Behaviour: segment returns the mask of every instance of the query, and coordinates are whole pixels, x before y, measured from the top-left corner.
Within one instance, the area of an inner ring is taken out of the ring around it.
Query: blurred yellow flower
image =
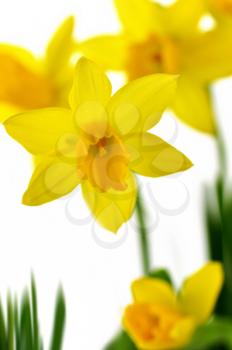
[[[140,350],[167,350],[179,348],[187,343],[191,338],[196,328],[200,325],[208,321],[212,313],[221,289],[224,277],[222,267],[220,263],[210,262],[189,278],[185,282],[180,292],[177,294],[169,284],[161,279],[149,278],[142,278],[136,281],[132,285],[132,291],[134,298],[134,303],[128,306],[124,312],[123,323],[125,329],[131,337]]]
[[[18,47],[5,44],[0,44],[0,121],[4,120],[9,116],[24,110],[54,106],[67,106],[68,102],[68,93],[72,84],[73,72],[70,65],[70,56],[73,50],[73,37],[74,17],[69,17],[63,22],[54,35],[49,43],[44,57],[40,59],[33,56],[30,52]]]
[[[9,118],[4,124],[8,133],[38,159],[37,164],[28,188],[23,198],[23,203],[27,205],[38,205],[51,201],[67,194],[81,184],[83,195],[93,214],[102,226],[114,232],[132,215],[136,199],[136,184],[133,172],[146,176],[155,177],[182,171],[192,166],[191,162],[180,152],[161,139],[148,132],[160,119],[163,112],[175,95],[177,76],[165,75],[153,75],[142,78],[128,84],[111,97],[111,85],[106,75],[92,62],[83,58],[77,63],[73,85],[70,95],[70,105],[71,109],[53,108],[30,111]]]
[[[95,37],[77,44],[77,48],[87,57],[102,65],[104,69],[125,71],[129,80],[153,73],[181,74],[179,85],[175,101],[172,107],[177,116],[189,125],[199,130],[210,133],[215,133],[215,125],[207,86],[213,80],[232,73],[232,68],[232,37],[214,29],[209,33],[203,32],[200,28],[200,21],[205,11],[205,3],[201,0],[178,0],[172,5],[165,7],[148,0],[114,0],[123,28],[119,35],[106,35]]]

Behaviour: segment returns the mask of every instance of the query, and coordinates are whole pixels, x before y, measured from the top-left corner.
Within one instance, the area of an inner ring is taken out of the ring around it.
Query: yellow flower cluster
[[[51,39],[42,58],[35,57],[27,50],[5,44],[0,44],[0,119],[9,135],[23,146],[34,157],[34,171],[22,201],[25,205],[36,206],[52,201],[68,194],[80,185],[85,200],[96,220],[105,228],[115,233],[132,215],[136,204],[137,188],[135,174],[151,177],[157,177],[184,171],[191,167],[192,163],[185,155],[150,131],[160,120],[166,108],[171,108],[178,118],[195,129],[212,134],[217,133],[210,95],[210,86],[216,80],[232,74],[232,0],[178,0],[168,7],[149,0],[114,0],[122,28],[118,35],[101,35],[81,42],[74,38],[74,17],[67,18]],[[197,327],[208,320],[212,312],[223,282],[222,266],[218,263],[208,263],[205,267],[188,279],[178,295],[167,282],[154,278],[143,278],[134,282],[132,288],[134,303],[126,308],[123,318],[123,326],[140,350],[178,349],[188,342]],[[123,71],[128,83],[112,95],[111,84],[104,70]],[[204,28],[204,19],[211,16],[211,27]],[[77,53],[82,56],[74,66],[73,59]]]

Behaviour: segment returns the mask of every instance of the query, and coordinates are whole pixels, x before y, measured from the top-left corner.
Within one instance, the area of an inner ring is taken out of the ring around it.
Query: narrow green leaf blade
[[[3,350],[7,349],[7,344],[6,327],[4,315],[4,311],[3,310],[1,300],[0,302],[0,349],[4,349]]]
[[[22,302],[21,308],[20,327],[20,350],[26,350],[33,349],[33,340],[32,321],[31,312],[30,301],[28,293],[26,292],[23,297]]]
[[[20,334],[19,317],[18,304],[17,299],[15,299],[14,306],[14,320],[15,336],[15,340],[16,350],[20,350]]]
[[[229,349],[232,349],[232,321],[230,320],[220,318],[216,318],[204,326],[203,326],[198,329],[193,337],[191,343],[182,350],[207,350],[212,347],[216,349],[221,349],[223,346]]]
[[[59,289],[56,301],[56,305],[54,319],[53,330],[51,342],[50,346],[50,350],[61,350],[62,346],[64,331],[66,315],[66,311],[64,295],[62,289]]]
[[[32,275],[31,284],[31,288],[32,306],[32,314],[33,332],[33,350],[40,350],[40,346],[39,329],[38,313],[37,302],[37,294],[35,281],[33,276]]]
[[[7,304],[7,349],[10,350],[14,350],[14,331],[15,333],[14,324],[14,311],[12,301],[10,294],[8,295]]]

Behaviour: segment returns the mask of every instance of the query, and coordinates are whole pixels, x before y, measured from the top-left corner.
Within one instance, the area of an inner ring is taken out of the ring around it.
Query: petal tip
[[[116,225],[111,225],[105,226],[107,225],[102,225],[103,227],[109,231],[114,235],[117,235],[118,231],[122,225],[123,224],[120,224]]]
[[[21,200],[21,203],[24,205],[28,206],[32,206],[32,204],[27,192],[28,191],[26,191],[23,196]]]
[[[66,20],[67,20],[67,23],[68,21],[71,27],[71,25],[74,26],[75,22],[75,16],[73,15],[69,15],[71,16],[68,16]]]
[[[85,56],[81,56],[76,65],[76,69],[77,69],[84,66],[88,65],[92,65],[95,63],[86,57]]]
[[[28,190],[24,193],[24,194],[21,200],[21,203],[26,206],[37,206],[41,204],[39,203],[37,203],[36,200],[31,197]]]
[[[75,22],[75,17],[74,15],[70,15],[66,17],[62,24],[62,26],[66,28],[71,32],[74,30]]]
[[[186,169],[188,169],[194,166],[194,163],[188,158],[186,158]]]

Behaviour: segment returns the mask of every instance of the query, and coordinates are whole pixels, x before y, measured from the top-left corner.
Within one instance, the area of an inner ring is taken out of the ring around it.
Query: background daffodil
[[[85,56],[104,66],[105,69],[126,71],[127,79],[131,80],[148,74],[157,73],[180,74],[179,86],[175,100],[172,107],[178,117],[189,125],[201,131],[212,133],[216,131],[208,89],[208,84],[214,80],[232,73],[232,51],[230,47],[231,38],[223,32],[216,29],[208,33],[201,30],[200,21],[205,11],[204,1],[179,0],[170,6],[162,6],[148,0],[114,0],[122,26],[122,32],[117,35],[102,35],[79,43],[77,47]]]
[[[171,75],[151,75],[137,80],[128,84],[111,97],[111,85],[106,75],[92,62],[83,58],[77,63],[72,90],[70,94],[70,109],[58,108],[41,109],[27,112],[9,118],[4,124],[8,133],[31,153],[39,159],[26,192],[23,198],[23,203],[27,205],[40,205],[58,198],[67,194],[81,184],[83,195],[93,214],[102,226],[114,232],[132,215],[136,199],[136,183],[133,172],[146,176],[155,177],[170,174],[188,169],[192,164],[183,154],[161,139],[148,131],[159,121],[164,110],[173,98],[176,88],[176,77]]]
[[[213,311],[223,283],[223,272],[221,264],[210,262],[201,269],[186,280],[178,294],[173,289],[169,283],[161,279],[155,278],[142,278],[136,281],[132,285],[132,291],[134,299],[134,303],[128,306],[124,312],[123,323],[125,329],[131,337],[140,350],[151,350],[174,349],[179,348],[189,342],[196,328],[200,325],[208,321]]]
[[[0,121],[4,121],[9,116],[25,110],[55,106],[67,106],[68,94],[72,83],[73,73],[70,63],[70,59],[73,48],[73,40],[74,18],[69,16],[60,26],[52,38],[47,47],[44,58],[38,58],[34,56],[28,51],[18,47],[5,44],[0,44]]]

